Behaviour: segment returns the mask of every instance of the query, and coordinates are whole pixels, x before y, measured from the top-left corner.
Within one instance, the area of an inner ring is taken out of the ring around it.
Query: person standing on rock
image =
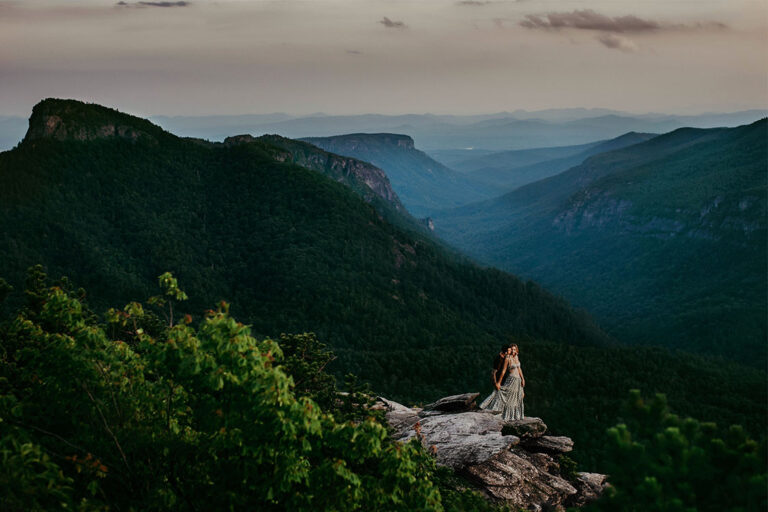
[[[519,348],[516,344],[512,344],[503,360],[502,366],[494,375],[495,379],[494,383],[496,390],[480,404],[479,408],[495,412],[500,412],[503,420],[515,420],[524,418],[524,406],[523,402],[525,381],[519,358]]]

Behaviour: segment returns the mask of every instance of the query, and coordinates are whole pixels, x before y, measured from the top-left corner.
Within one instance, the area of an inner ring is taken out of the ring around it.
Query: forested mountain
[[[445,163],[457,171],[467,173],[487,168],[516,168],[565,157],[577,154],[600,143],[600,141],[577,145],[536,148],[502,151],[465,150],[461,151],[455,150],[440,150],[429,152],[440,162],[442,157],[451,163]]]
[[[337,356],[328,369],[339,375],[352,371],[383,395],[405,401],[425,401],[470,390],[489,392],[488,366],[500,342],[519,341],[527,377],[526,412],[546,417],[551,428],[572,436],[580,448],[573,456],[595,469],[603,457],[603,430],[615,422],[628,388],[642,388],[646,393],[666,392],[676,411],[725,424],[740,423],[757,435],[765,430],[766,397],[763,372],[667,350],[618,347],[588,317],[534,284],[497,270],[480,268],[448,252],[420,228],[408,229],[409,220],[379,194],[362,189],[360,181],[336,181],[370,167],[299,142],[270,137],[254,140],[240,136],[223,143],[177,138],[146,121],[98,106],[63,100],[45,100],[34,109],[26,139],[14,150],[0,154],[0,274],[17,288],[0,307],[4,316],[22,301],[26,267],[42,262],[52,277],[64,275],[87,290],[86,300],[96,313],[154,295],[157,275],[172,270],[190,298],[175,315],[191,314],[193,323],[221,299],[230,302],[233,316],[251,325],[255,337],[311,331],[332,347]]]
[[[734,129],[680,129],[633,146],[595,156],[559,175],[524,186],[499,199],[458,209],[436,216],[437,232],[480,259],[537,280],[593,313],[621,340],[677,347],[718,354],[764,368],[766,357],[766,161],[766,119]]]
[[[388,134],[350,134],[330,137],[304,138],[303,140],[328,151],[370,162],[384,170],[390,179],[395,190],[402,199],[408,210],[416,216],[425,216],[434,210],[450,208],[493,197],[492,188],[446,167],[415,148],[413,139],[406,135]]]
[[[569,146],[562,148],[546,148],[539,150],[527,150],[497,153],[480,159],[487,164],[467,174],[472,178],[484,183],[509,190],[555,175],[572,167],[578,165],[591,156],[646,141],[656,135],[631,132],[610,140],[579,146]],[[550,158],[530,161],[548,152],[554,156]],[[475,166],[481,162],[472,162]],[[521,163],[529,160],[531,163]]]
[[[155,277],[164,270],[174,270],[192,298],[191,310],[199,313],[222,298],[261,335],[313,331],[339,353],[339,370],[354,371],[391,396],[428,397],[442,389],[486,381],[485,361],[503,335],[512,334],[585,345],[605,344],[607,337],[585,316],[535,285],[496,270],[484,270],[447,254],[441,246],[419,231],[395,227],[348,186],[318,172],[293,164],[282,147],[270,145],[269,138],[254,141],[235,139],[221,145],[177,138],[151,123],[98,106],[49,99],[35,107],[27,136],[18,148],[0,155],[0,250],[3,257],[3,275],[18,287],[28,266],[42,262],[53,276],[65,274],[91,292],[90,301],[97,309],[149,296]],[[438,352],[441,364],[423,364]],[[295,145],[328,156],[303,142]]]

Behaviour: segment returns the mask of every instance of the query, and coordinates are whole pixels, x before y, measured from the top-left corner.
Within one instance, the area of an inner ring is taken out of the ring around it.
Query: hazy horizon
[[[321,112],[332,115],[432,113],[438,115],[462,115],[567,108],[606,108],[634,113],[689,114],[765,109],[768,101],[768,5],[750,0],[652,3],[635,1],[584,0],[579,2],[559,0],[478,1],[474,0],[296,0],[214,1],[0,0],[0,115],[27,116],[35,103],[46,97],[72,98],[101,104],[143,116],[189,116],[285,113],[300,117]]]
[[[519,112],[530,114],[549,112],[582,110],[587,111],[600,111],[595,113],[595,117],[609,115],[602,111],[611,111],[617,114],[625,114],[635,116],[654,116],[685,117],[732,114],[751,111],[768,111],[768,106],[759,106],[734,110],[685,111],[675,110],[662,112],[621,110],[604,107],[582,107],[578,106],[535,109],[528,109],[522,108],[509,111],[505,110],[462,113],[450,112],[421,112],[409,111],[390,113],[371,111],[363,111],[354,113],[334,112],[288,112],[282,111],[229,113],[213,112],[192,114],[182,113],[177,114],[157,113],[138,113],[123,108],[119,105],[112,105],[75,97],[57,97],[57,99],[75,100],[96,104],[115,109],[123,113],[149,119],[156,118],[197,118],[267,116],[285,116],[292,119],[296,119],[316,117],[350,117],[373,116],[398,117],[407,116],[463,117],[482,117],[508,115],[512,116]],[[12,114],[0,111],[0,117],[9,118],[28,118],[35,104],[47,98],[41,98],[36,102],[32,103],[26,113]]]

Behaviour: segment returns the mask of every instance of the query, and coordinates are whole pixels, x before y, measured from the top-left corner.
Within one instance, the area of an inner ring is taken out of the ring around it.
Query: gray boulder
[[[405,442],[417,436],[421,437],[422,443],[435,453],[437,463],[458,470],[470,465],[478,464],[518,443],[520,439],[515,436],[504,436],[501,432],[503,421],[495,415],[483,412],[467,412],[456,414],[445,414],[423,418],[409,430],[397,439]]]
[[[412,430],[414,425],[419,421],[418,409],[412,409],[395,402],[379,397],[378,402],[382,403],[384,407],[386,420],[392,430],[392,435],[393,439],[398,439],[402,437],[408,432]]]
[[[536,438],[544,435],[547,430],[547,426],[540,418],[534,417],[526,417],[519,420],[506,421],[504,428],[504,432],[510,434],[515,435],[523,439]]]
[[[570,438],[563,436],[542,436],[540,437],[528,438],[523,441],[523,445],[526,450],[533,452],[540,452],[558,454],[569,452],[573,450],[573,442]]]
[[[421,409],[409,407],[381,398],[375,407],[383,409],[394,440],[405,442],[417,437],[435,456],[437,464],[450,467],[477,485],[491,500],[504,502],[508,505],[534,511],[563,511],[567,506],[580,507],[598,498],[607,485],[606,476],[594,473],[581,473],[572,483],[560,476],[559,455],[573,450],[573,440],[563,436],[544,436],[548,426],[538,417],[505,422],[499,415],[485,411],[472,410],[477,392],[443,398]]]
[[[609,485],[607,482],[607,476],[603,474],[583,472],[580,472],[574,484],[578,491],[576,495],[570,497],[568,501],[567,505],[573,507],[582,507],[589,503],[598,499]]]
[[[442,398],[435,402],[424,406],[424,411],[462,412],[477,409],[475,402],[480,393],[466,393]]]
[[[435,453],[437,463],[459,470],[469,465],[479,464],[501,451],[519,442],[519,437],[501,434],[504,423],[498,416],[484,412],[467,412],[455,414],[445,413],[433,416],[419,417],[420,409],[410,408],[385,399],[380,399],[386,406],[385,416],[392,430],[393,439],[406,442],[415,437],[420,437],[423,444]]]
[[[465,474],[481,486],[489,496],[495,500],[503,501],[510,505],[531,510],[551,509],[561,505],[571,496],[577,494],[577,489],[566,480],[556,475],[543,471],[533,462],[528,454],[521,450],[516,449],[512,451],[503,451],[483,463],[466,468]]]

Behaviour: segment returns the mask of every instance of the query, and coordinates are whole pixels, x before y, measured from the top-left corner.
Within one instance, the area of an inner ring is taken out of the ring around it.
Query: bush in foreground
[[[174,318],[173,305],[186,297],[169,273],[159,278],[165,294],[149,301],[153,305],[132,303],[121,310],[110,310],[103,326],[67,286],[49,286],[39,268],[29,281],[28,306],[0,329],[0,490],[6,510],[46,510],[55,508],[93,510],[442,510],[439,490],[431,480],[434,463],[418,444],[395,444],[388,441],[386,428],[372,418],[341,423],[308,398],[294,396],[293,379],[278,366],[282,356],[280,345],[269,339],[258,341],[250,335],[249,328],[230,317],[226,303],[208,312],[197,327],[188,315]]]

